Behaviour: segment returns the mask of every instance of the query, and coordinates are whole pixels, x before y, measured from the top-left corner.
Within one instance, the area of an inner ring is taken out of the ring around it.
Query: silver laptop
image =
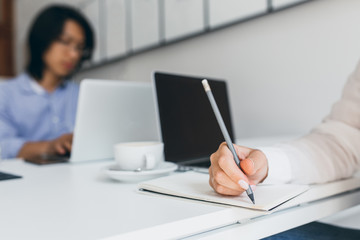
[[[150,83],[129,82],[114,80],[98,80],[86,79],[81,82],[75,126],[72,150],[70,157],[70,162],[77,162],[108,159],[113,159],[113,145],[120,142],[139,141],[160,141],[159,131],[157,127],[154,100],[152,88]]]

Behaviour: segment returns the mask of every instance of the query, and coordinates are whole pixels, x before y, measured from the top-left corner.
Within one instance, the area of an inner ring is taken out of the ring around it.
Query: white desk
[[[144,195],[136,192],[136,184],[126,184],[110,180],[101,175],[100,171],[103,167],[111,165],[111,162],[101,162],[81,164],[61,164],[45,166],[38,166],[26,163],[21,160],[8,160],[0,163],[0,171],[23,175],[22,179],[9,180],[0,182],[0,239],[97,239],[166,223],[176,221],[223,210],[224,208],[216,206]]]
[[[113,163],[109,162],[99,162],[79,164],[61,164],[41,167],[26,163],[20,160],[8,160],[0,163],[0,171],[23,175],[22,179],[0,181],[0,239],[98,239],[116,236],[112,239],[121,239],[125,238],[142,239],[181,238],[181,237],[215,239],[233,238],[242,234],[249,238],[264,237],[332,214],[360,203],[360,191],[354,192],[281,211],[261,218],[258,212],[239,208],[233,208],[166,197],[145,195],[136,192],[136,184],[126,184],[109,180],[100,173],[100,169]],[[359,217],[360,208],[356,208]]]

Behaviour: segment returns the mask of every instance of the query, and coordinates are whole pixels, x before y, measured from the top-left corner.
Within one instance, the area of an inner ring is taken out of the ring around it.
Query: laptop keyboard
[[[0,181],[3,180],[7,180],[21,178],[21,176],[14,175],[2,172],[0,172]]]

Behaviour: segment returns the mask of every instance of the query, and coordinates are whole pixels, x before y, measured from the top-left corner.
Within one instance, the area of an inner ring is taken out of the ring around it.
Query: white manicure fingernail
[[[244,180],[240,180],[238,183],[241,187],[242,188],[246,190],[249,188],[248,182],[247,184]]]

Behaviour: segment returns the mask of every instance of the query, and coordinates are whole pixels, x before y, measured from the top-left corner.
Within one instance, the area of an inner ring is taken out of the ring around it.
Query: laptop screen
[[[210,166],[209,156],[218,149],[219,145],[224,139],[219,126],[201,82],[202,78],[182,76],[156,72],[154,76],[155,85],[161,129],[161,133],[164,146],[165,159],[172,162],[202,166]],[[234,139],[233,131],[231,121],[229,102],[227,92],[226,81],[207,79],[210,85],[214,96],[231,138]]]

